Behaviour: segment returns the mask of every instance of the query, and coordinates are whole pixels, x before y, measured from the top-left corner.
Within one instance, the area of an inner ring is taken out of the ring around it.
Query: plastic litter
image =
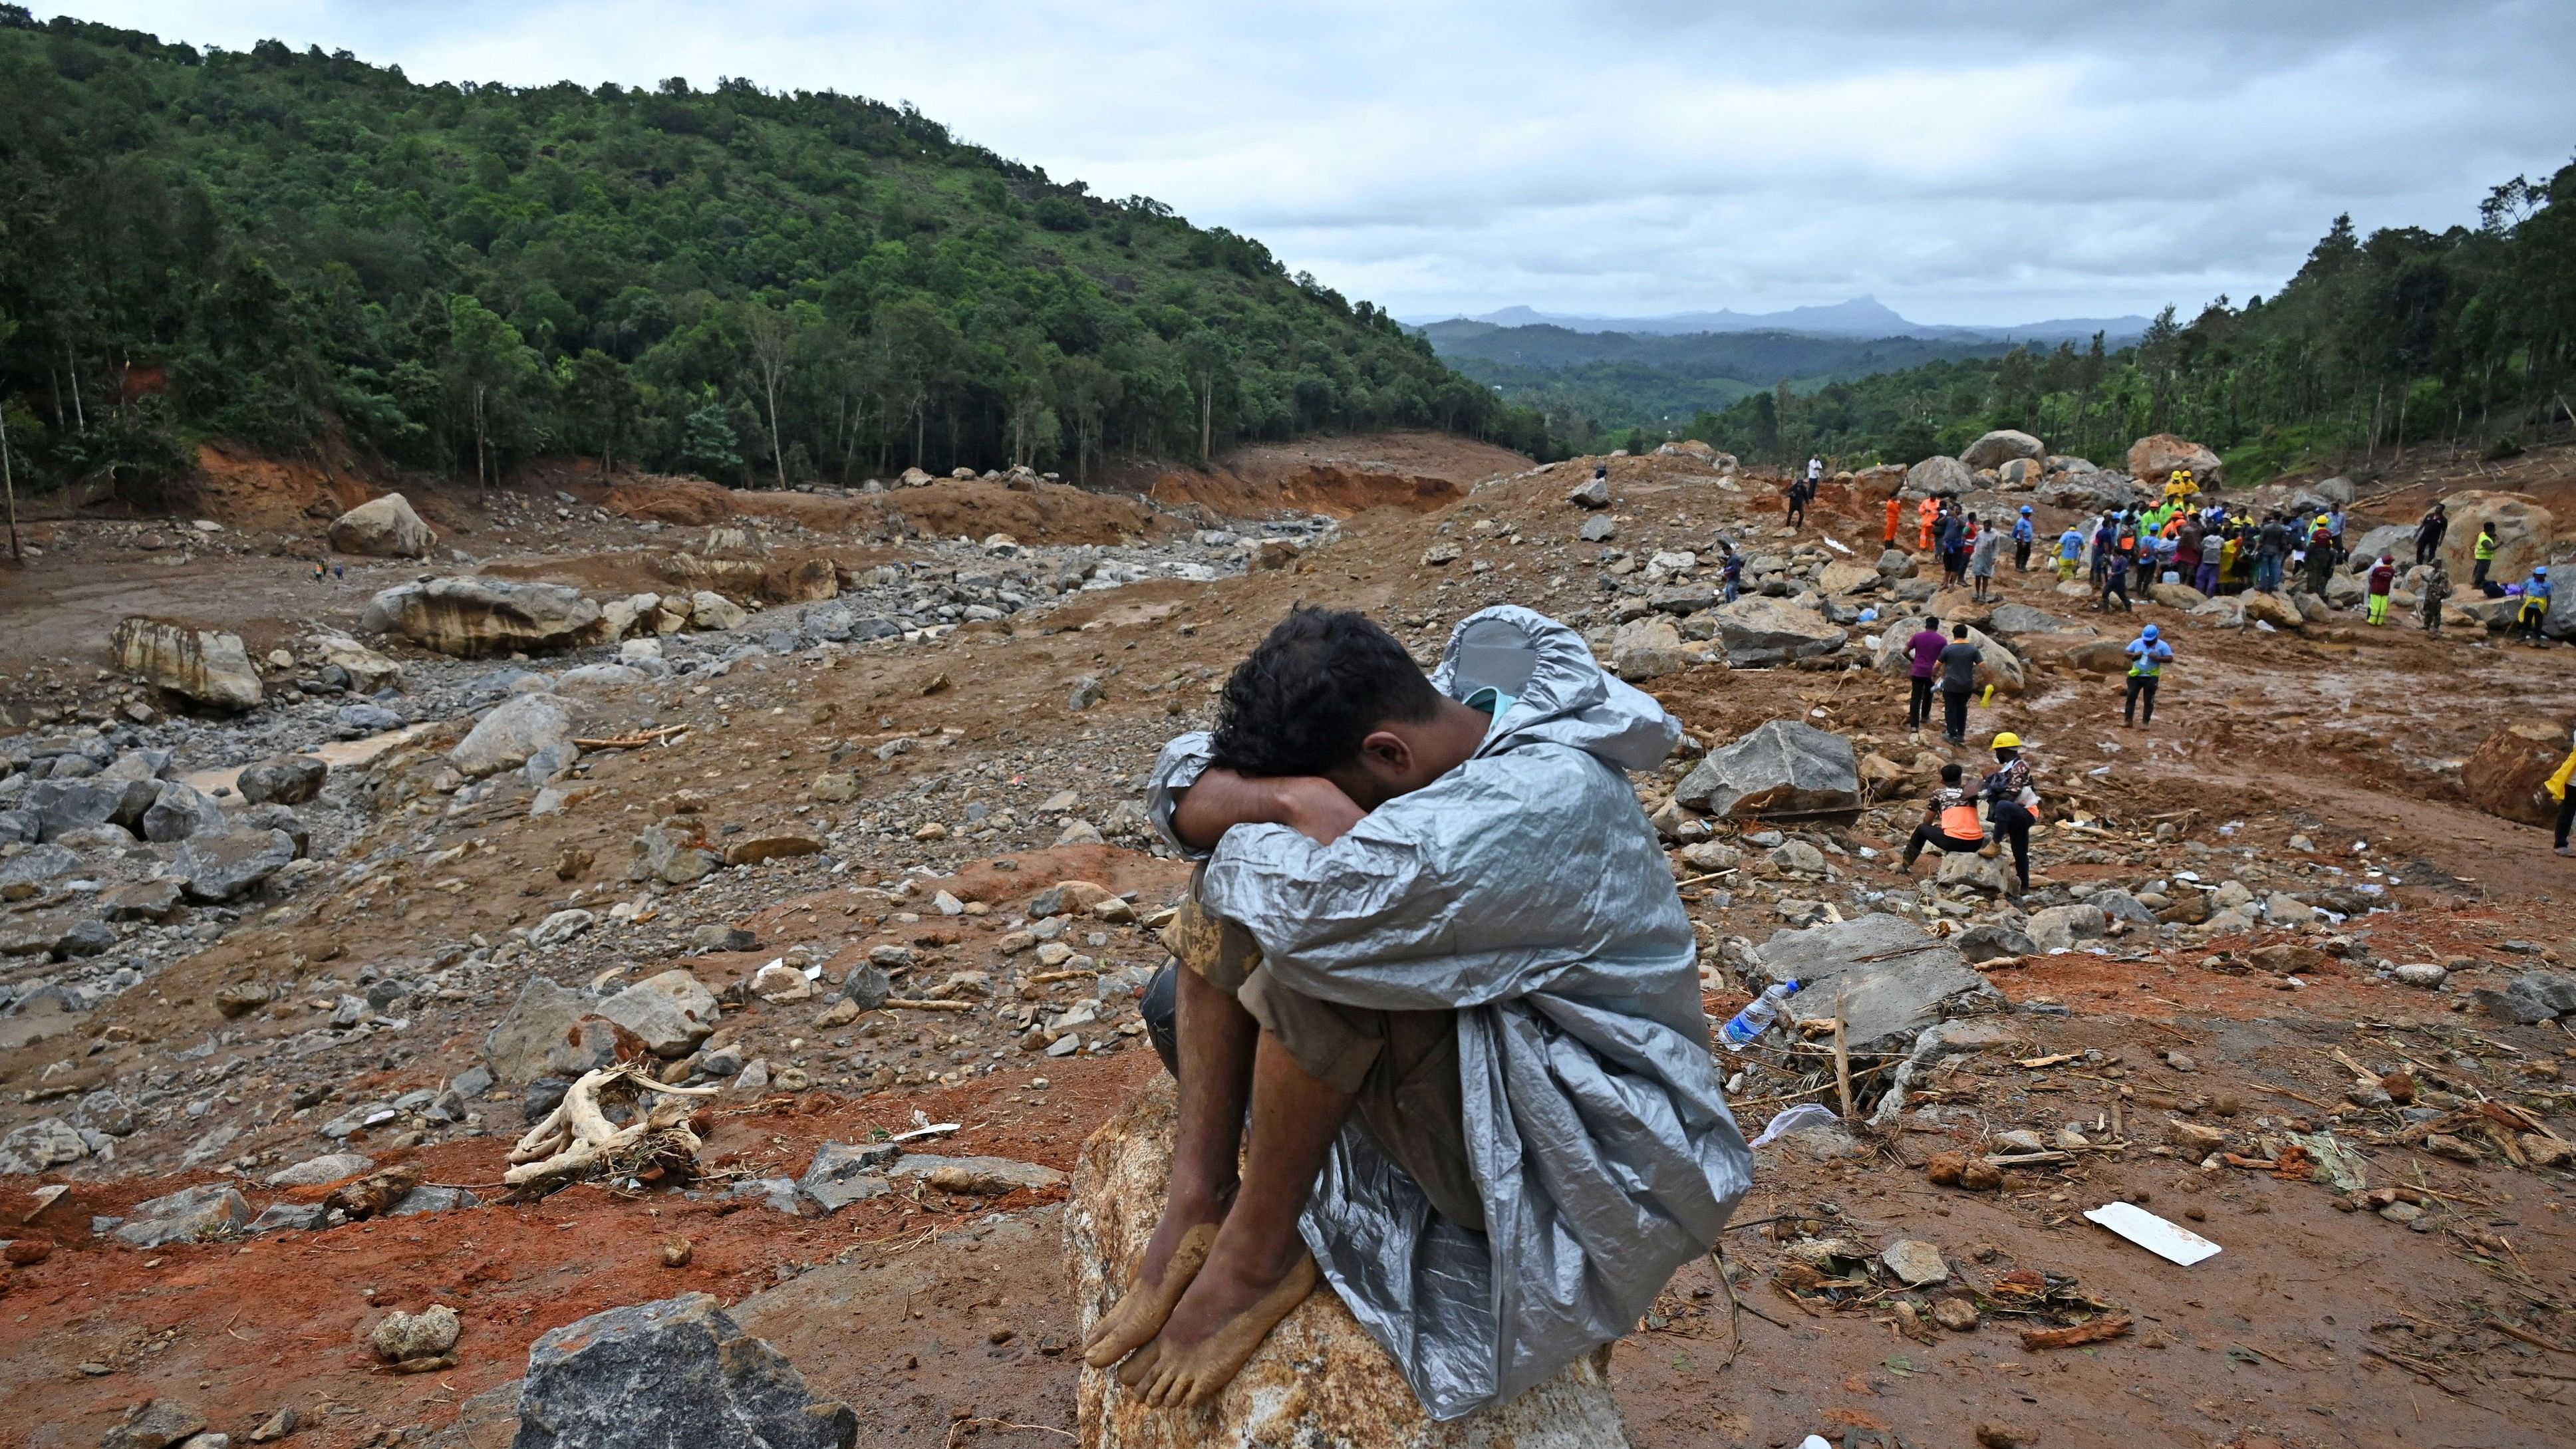
[[[2189,1266],[2221,1252],[2221,1246],[2130,1203],[2115,1201],[2084,1213],[2083,1217],[2178,1265]]]
[[[1720,1029],[1720,1039],[1730,1051],[1740,1051],[1767,1030],[1785,1007],[1788,997],[1801,989],[1801,983],[1793,979],[1773,985],[1727,1021]]]
[[[1806,1103],[1793,1106],[1776,1115],[1748,1145],[1757,1149],[1784,1135],[1812,1126],[1837,1124],[1840,1119],[1835,1111],[1820,1104]]]

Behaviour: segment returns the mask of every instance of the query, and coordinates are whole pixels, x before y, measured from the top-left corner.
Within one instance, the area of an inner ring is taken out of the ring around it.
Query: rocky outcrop
[[[378,593],[368,604],[361,626],[364,631],[396,633],[436,652],[462,657],[519,651],[542,652],[585,642],[601,618],[600,606],[569,586],[479,578],[450,577],[400,585]]]
[[[1679,630],[1668,617],[1651,615],[1622,625],[1613,637],[1609,661],[1612,671],[1625,681],[1638,683],[1677,671],[1688,662]]]
[[[2047,455],[2041,440],[2018,430],[2005,429],[1988,432],[1969,445],[1959,456],[1959,462],[1970,470],[1999,469],[2008,461],[2042,459]]]
[[[174,858],[171,870],[191,899],[215,904],[242,896],[297,858],[296,840],[284,830],[243,830],[191,837]]]
[[[723,1449],[850,1449],[858,1432],[855,1415],[845,1403],[818,1399],[791,1363],[768,1343],[743,1331],[710,1294],[694,1293],[677,1298],[607,1310],[550,1331],[534,1343],[519,1398],[515,1449],[590,1449],[610,1445],[684,1445]]]
[[[247,711],[263,701],[262,683],[238,635],[190,629],[183,625],[131,616],[118,624],[111,637],[110,650],[118,668],[152,686],[219,709]]]
[[[449,762],[466,777],[478,779],[520,766],[546,751],[574,751],[574,705],[562,697],[549,694],[520,695],[498,706],[476,723],[472,731],[448,753]]]
[[[1831,652],[1844,644],[1848,634],[1814,611],[1787,600],[1750,594],[1708,612],[1732,667],[1764,667]]]
[[[2471,803],[2490,814],[2532,825],[2549,825],[2555,821],[2555,803],[2542,787],[2571,749],[2570,731],[2555,724],[2537,720],[2512,722],[2492,732],[2462,767],[2462,786]]]
[[[1779,819],[1856,815],[1862,805],[1858,760],[1848,739],[1797,721],[1775,719],[1702,758],[1675,790],[1674,799],[1686,807],[1725,817]]]
[[[1108,1371],[1084,1369],[1077,1389],[1078,1441],[1086,1449],[1200,1449],[1204,1446],[1298,1445],[1326,1449],[1466,1449],[1470,1446],[1560,1446],[1564,1449],[1623,1449],[1630,1442],[1604,1370],[1606,1354],[1588,1354],[1510,1403],[1443,1423],[1429,1418],[1391,1358],[1360,1326],[1330,1287],[1325,1285],[1277,1326],[1235,1380],[1205,1408],[1195,1411],[1153,1409],[1137,1404]],[[1089,1330],[1125,1287],[1125,1271],[1158,1220],[1168,1175],[1174,1112],[1170,1081],[1160,1077],[1086,1143],[1065,1208],[1067,1262],[1080,1312],[1077,1337]]]
[[[328,762],[311,755],[290,754],[278,756],[245,768],[237,778],[236,787],[244,800],[253,805],[272,803],[291,805],[305,803],[317,795],[329,774]]]
[[[329,527],[328,542],[336,552],[374,557],[403,558],[425,558],[437,544],[438,534],[418,516],[402,493],[391,493],[344,512]]]
[[[2027,687],[2027,675],[2022,661],[2012,649],[1984,632],[1971,626],[1967,642],[1980,649],[1981,659],[1974,679],[1979,690],[1991,686],[2003,693],[2020,695]],[[1910,631],[1892,627],[1884,636],[1874,664],[1879,673],[1902,679],[1910,673],[1911,657],[1906,645]]]
[[[2222,465],[2218,456],[2207,447],[2172,434],[2155,434],[2138,439],[2130,448],[2127,459],[2128,471],[2137,482],[2155,490],[2161,490],[2172,472],[2180,468],[2191,468],[2196,482],[2206,490],[2221,481]]]

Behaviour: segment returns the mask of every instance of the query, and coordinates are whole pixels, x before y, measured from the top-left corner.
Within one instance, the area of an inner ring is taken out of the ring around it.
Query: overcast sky
[[[1131,0],[869,3],[864,0],[443,0],[86,0],[69,14],[237,50],[267,36],[401,65],[411,78],[538,83],[746,77],[769,89],[826,88],[916,104],[959,136],[1113,196],[1146,193],[1191,217],[1258,236],[1291,266],[1412,318],[1515,305],[1600,315],[1771,309],[1871,294],[1919,322],[2002,323],[2150,311],[2277,289],[2338,211],[2363,226],[2475,224],[2476,204],[2496,181],[2554,171],[2576,150],[2576,4],[2566,0],[2300,0],[1942,3],[1938,0],[1363,1],[1235,6]]]

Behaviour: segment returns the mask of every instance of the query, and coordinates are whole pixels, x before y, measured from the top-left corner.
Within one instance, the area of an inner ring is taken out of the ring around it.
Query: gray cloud
[[[2576,96],[2561,71],[2576,47],[2576,8],[2557,0],[2276,3],[1826,0],[1796,6],[1675,0],[1322,3],[1232,9],[1149,0],[830,4],[812,0],[517,0],[428,5],[317,0],[93,0],[83,17],[239,49],[268,36],[401,64],[414,79],[647,83],[670,74],[909,99],[963,137],[1111,194],[1153,194],[1200,222],[1244,230],[1342,290],[1417,316],[1527,302],[1548,310],[1624,313],[1789,306],[1869,292],[1925,321],[2003,321],[2133,311],[2276,289],[2339,211],[2367,226],[2471,223],[2484,190],[2513,173],[2554,171],[2576,146]]]

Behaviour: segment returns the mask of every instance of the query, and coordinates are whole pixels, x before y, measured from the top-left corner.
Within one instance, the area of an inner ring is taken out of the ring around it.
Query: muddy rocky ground
[[[1808,531],[1782,527],[1775,483],[1684,456],[1613,459],[1608,510],[1568,502],[1590,459],[1541,471],[1410,439],[1374,469],[1358,444],[1156,488],[1160,503],[1069,498],[1050,511],[980,482],[703,518],[703,497],[574,475],[419,499],[446,536],[435,561],[353,561],[346,579],[311,581],[312,512],[230,493],[227,518],[44,525],[34,566],[1,582],[16,752],[222,783],[239,765],[329,745],[342,763],[296,814],[307,857],[235,902],[112,922],[77,947],[0,958],[0,1129],[44,1170],[0,1179],[13,1245],[0,1305],[0,1367],[23,1443],[87,1446],[143,1399],[179,1405],[238,1442],[293,1408],[297,1442],[507,1442],[498,1401],[539,1333],[603,1308],[704,1289],[859,1412],[863,1444],[1056,1443],[1073,1422],[1072,1307],[1057,1265],[1060,1185],[900,1186],[825,1215],[785,1190],[820,1148],[955,1122],[934,1150],[1070,1169],[1084,1136],[1154,1072],[1134,994],[1161,956],[1149,925],[1186,876],[1141,824],[1139,786],[1163,740],[1206,721],[1222,672],[1296,602],[1366,608],[1430,658],[1455,620],[1488,602],[1523,602],[1586,627],[1606,657],[1656,594],[1704,585],[1721,534],[1794,596],[1827,564],[1878,557],[1877,499],[1830,487]],[[2028,738],[2047,804],[2033,892],[2016,898],[1898,868],[1926,770],[1956,753],[1904,729],[1902,684],[1868,668],[1864,609],[1928,590],[1891,579],[1832,603],[1855,621],[1841,650],[1789,666],[1740,667],[1686,615],[1671,658],[1631,661],[1704,749],[1773,719],[1804,718],[1881,759],[1890,797],[1847,825],[1711,822],[1665,805],[1689,758],[1635,783],[1671,831],[1714,1015],[1743,1004],[1747,950],[1782,929],[1884,913],[1937,924],[1987,958],[1973,1045],[1914,1075],[1901,1111],[1769,1144],[1719,1260],[1686,1268],[1612,1361],[1638,1443],[1775,1445],[1883,1431],[1911,1444],[2544,1445],[2576,1438],[2576,1275],[2568,1159],[2576,1031],[2502,1019],[2476,993],[2561,964],[2568,871],[2541,833],[2465,805],[2457,768],[2500,720],[2576,716],[2565,652],[2334,620],[2267,634],[2141,605],[2178,645],[2153,731],[2119,728],[2117,682],[2065,657],[2128,626],[2007,568],[2004,598],[2054,618],[2012,640],[2029,677],[1971,721]],[[620,651],[460,662],[388,645],[405,678],[378,698],[335,689],[300,642],[403,578],[473,569],[611,593],[653,587],[658,554],[722,549],[841,565],[845,596],[756,610],[739,629],[675,634],[641,676],[562,677]],[[681,969],[718,999],[721,1026],[650,1061],[668,1081],[712,1087],[697,1182],[591,1182],[530,1202],[502,1202],[508,1149],[558,1070],[492,1035],[533,989],[609,993]],[[126,611],[164,613],[288,653],[264,708],[228,721],[177,711],[104,672],[103,634]],[[536,688],[579,702],[592,748],[560,775],[464,781],[445,762],[477,712]],[[0,910],[10,940],[33,939],[167,873],[174,844],[95,837]],[[1724,1064],[1748,1136],[1789,1105],[1838,1101],[1828,1042],[1778,1037]],[[295,1227],[139,1247],[101,1228],[182,1187],[226,1184]],[[270,1187],[271,1176],[329,1152],[415,1175],[427,1195],[375,1216],[326,1209],[333,1182]],[[434,1302],[463,1319],[450,1366],[398,1375],[366,1346],[384,1313]],[[2142,1204],[2224,1248],[2188,1269],[2146,1254],[2079,1216],[2115,1198]],[[1930,1244],[1948,1280],[1907,1287],[1880,1259],[1900,1239]],[[2026,1344],[2024,1327],[2121,1320],[2126,1331],[2072,1348]],[[1856,1118],[1869,1117],[1896,1059],[1855,1060]],[[659,869],[674,843],[730,863],[676,884]],[[2023,1159],[1954,1186],[1944,1155]]]

